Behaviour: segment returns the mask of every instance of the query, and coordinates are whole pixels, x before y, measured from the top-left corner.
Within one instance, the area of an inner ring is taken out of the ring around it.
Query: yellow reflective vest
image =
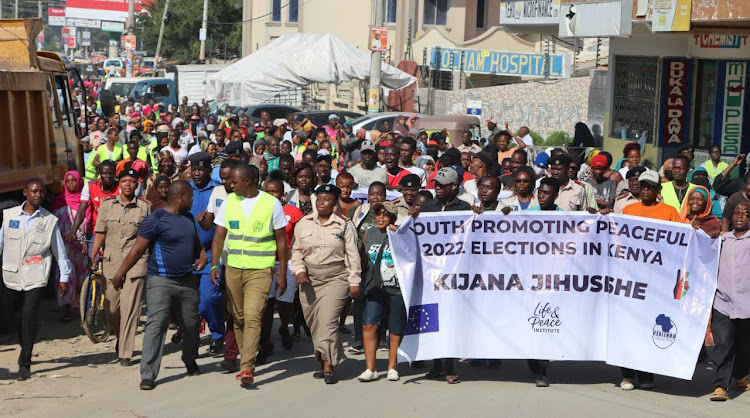
[[[224,202],[225,207],[224,218],[227,234],[226,243],[227,251],[227,266],[239,269],[263,269],[272,267],[276,259],[276,244],[275,235],[271,227],[274,206],[276,201],[275,197],[260,191],[256,202],[249,214],[244,213],[242,203],[243,198],[232,192]]]

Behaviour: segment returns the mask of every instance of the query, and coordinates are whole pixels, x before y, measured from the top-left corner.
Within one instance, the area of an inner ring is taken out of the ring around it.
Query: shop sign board
[[[736,155],[740,153],[741,141],[743,129],[744,108],[746,93],[745,89],[747,84],[747,62],[739,61],[731,61],[725,63],[726,67],[725,74],[723,97],[723,109],[720,120],[721,128],[721,146],[722,154]]]
[[[452,70],[457,71],[461,69],[465,72],[483,74],[491,74],[524,77],[538,77],[561,78],[565,77],[565,56],[561,54],[548,54],[528,52],[498,51],[445,48],[433,48],[430,61],[430,68],[443,71]]]
[[[692,8],[691,0],[653,0],[652,27],[652,32],[685,31],[690,31],[691,6]]]
[[[677,146],[689,144],[691,95],[692,91],[692,76],[693,64],[691,60],[685,58],[663,59],[659,133],[661,146]]]
[[[558,25],[559,21],[560,6],[561,0],[508,0],[500,2],[500,16],[499,21],[500,25]]]
[[[65,12],[65,8],[50,7],[48,10],[48,26],[65,26],[66,24]]]

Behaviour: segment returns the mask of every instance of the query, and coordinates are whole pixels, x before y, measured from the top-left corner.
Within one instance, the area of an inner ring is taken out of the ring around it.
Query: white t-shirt
[[[202,152],[200,144],[196,144],[192,146],[188,152],[188,156],[190,156],[198,152]]]
[[[210,196],[206,211],[207,212],[216,215],[218,210],[226,199],[228,195],[226,189],[222,184],[218,186],[214,187]]]
[[[420,177],[420,181],[424,182],[425,180],[425,171],[422,169],[416,166],[412,166],[408,167],[402,167],[411,173],[416,175]]]
[[[283,210],[281,203],[276,199],[274,199],[274,204],[272,217],[272,221],[270,224],[270,230],[272,231],[285,228],[288,222]],[[254,198],[243,198],[241,202],[243,213],[250,214],[260,195],[260,194]],[[225,214],[225,206],[222,204],[219,208],[215,216],[214,224],[225,228],[224,212]],[[265,193],[264,191],[259,193]]]
[[[184,162],[183,161],[187,159],[188,153],[184,147],[182,147],[178,150],[173,150],[170,144],[162,149],[168,151],[174,157],[175,163],[178,167],[180,165]]]

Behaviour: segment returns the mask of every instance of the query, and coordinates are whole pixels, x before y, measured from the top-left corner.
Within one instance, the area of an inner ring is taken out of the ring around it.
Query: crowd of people
[[[235,375],[243,388],[253,385],[257,366],[275,355],[272,342],[274,309],[282,323],[277,332],[285,351],[300,340],[302,331],[311,337],[319,368],[312,376],[332,385],[338,381],[335,369],[346,357],[341,337],[352,334],[348,354],[365,354],[366,368],[357,379],[365,382],[379,379],[375,360],[377,349],[389,350],[387,380],[399,380],[396,352],[406,327],[407,317],[387,232],[422,212],[483,211],[584,211],[603,214],[616,213],[688,224],[723,242],[715,304],[706,342],[717,372],[712,400],[729,400],[728,389],[750,390],[750,289],[742,273],[749,249],[750,174],[736,175],[745,155],[738,155],[730,165],[722,161],[720,147],[711,147],[709,160],[696,167],[693,148],[685,148],[658,168],[641,159],[642,143],[626,143],[620,158],[594,147],[558,148],[531,151],[528,127],[515,130],[493,118],[486,120],[490,137],[480,142],[472,131],[452,140],[445,131],[427,132],[414,129],[415,117],[397,117],[379,130],[353,132],[351,124],[331,114],[325,126],[314,126],[309,120],[295,121],[293,115],[273,120],[265,111],[258,122],[228,109],[219,115],[196,103],[169,110],[153,101],[121,99],[112,116],[104,118],[93,99],[86,102],[90,116],[80,122],[91,131],[83,140],[85,173],[69,172],[64,177],[64,193],[54,198],[50,213],[43,206],[45,191],[41,180],[28,180],[23,205],[5,211],[0,238],[5,282],[13,298],[22,349],[18,379],[29,378],[40,288],[45,284],[53,255],[60,266],[55,271],[64,320],[72,316],[84,277],[100,265],[105,279],[109,324],[117,337],[116,352],[121,366],[131,365],[139,316],[144,299],[149,306],[140,365],[142,390],[154,389],[168,330],[174,330],[170,342],[182,345],[182,359],[190,376],[201,372],[196,362],[202,320],[210,330],[209,354],[223,357],[220,366]],[[452,359],[437,359],[426,376],[453,384],[461,382]],[[654,387],[654,375],[623,368],[620,387],[625,390]],[[538,387],[549,386],[547,360],[528,360]],[[471,365],[497,367],[501,360],[476,360]],[[354,317],[353,330],[344,324],[349,313]],[[367,196],[364,202],[354,197],[356,190]]]

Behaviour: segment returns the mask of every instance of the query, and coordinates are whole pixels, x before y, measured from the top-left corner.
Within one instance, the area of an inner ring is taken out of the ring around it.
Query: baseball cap
[[[434,180],[438,183],[442,185],[454,184],[458,184],[458,175],[455,169],[449,167],[445,167],[438,170]]]
[[[414,188],[420,188],[421,186],[421,181],[419,176],[414,174],[409,174],[405,176],[400,180],[399,185],[403,187]]]
[[[639,178],[640,175],[648,170],[646,167],[642,166],[637,166],[629,169],[626,175],[626,179],[637,178]]]
[[[546,152],[542,152],[538,154],[537,155],[534,161],[534,164],[545,169],[548,165],[549,156]]]
[[[215,125],[213,124],[207,124],[206,129],[209,132],[213,132],[215,129]]]
[[[376,150],[375,144],[371,141],[363,141],[360,149],[362,153],[363,152],[368,151],[375,152]]]
[[[608,167],[608,162],[606,156],[605,156],[601,154],[597,154],[591,158],[591,164],[590,164],[592,168],[604,168]]]
[[[489,152],[483,151],[475,153],[469,153],[473,158],[477,158],[486,166],[487,166],[490,171],[492,171],[495,164],[495,159]]]
[[[379,212],[381,208],[386,210],[389,213],[395,215],[397,214],[397,209],[395,205],[391,202],[385,201],[387,202],[379,202],[374,204],[372,208],[373,212],[375,213]]]
[[[486,123],[492,123],[496,125],[499,125],[499,121],[498,118],[494,117],[492,117],[490,118],[485,120]]]
[[[288,123],[288,122],[286,119],[282,118],[278,118],[273,121],[273,126],[276,127],[281,126]]]
[[[656,172],[652,170],[649,170],[644,172],[639,175],[638,180],[640,182],[646,182],[652,185],[657,186],[655,185],[660,185],[661,181],[660,177],[657,172]]]
[[[335,114],[330,114],[332,115],[329,115],[328,119],[331,120],[340,118]]]
[[[293,135],[297,135],[298,136],[303,140],[304,140],[307,138],[307,134],[302,130],[295,130],[293,133]]]

